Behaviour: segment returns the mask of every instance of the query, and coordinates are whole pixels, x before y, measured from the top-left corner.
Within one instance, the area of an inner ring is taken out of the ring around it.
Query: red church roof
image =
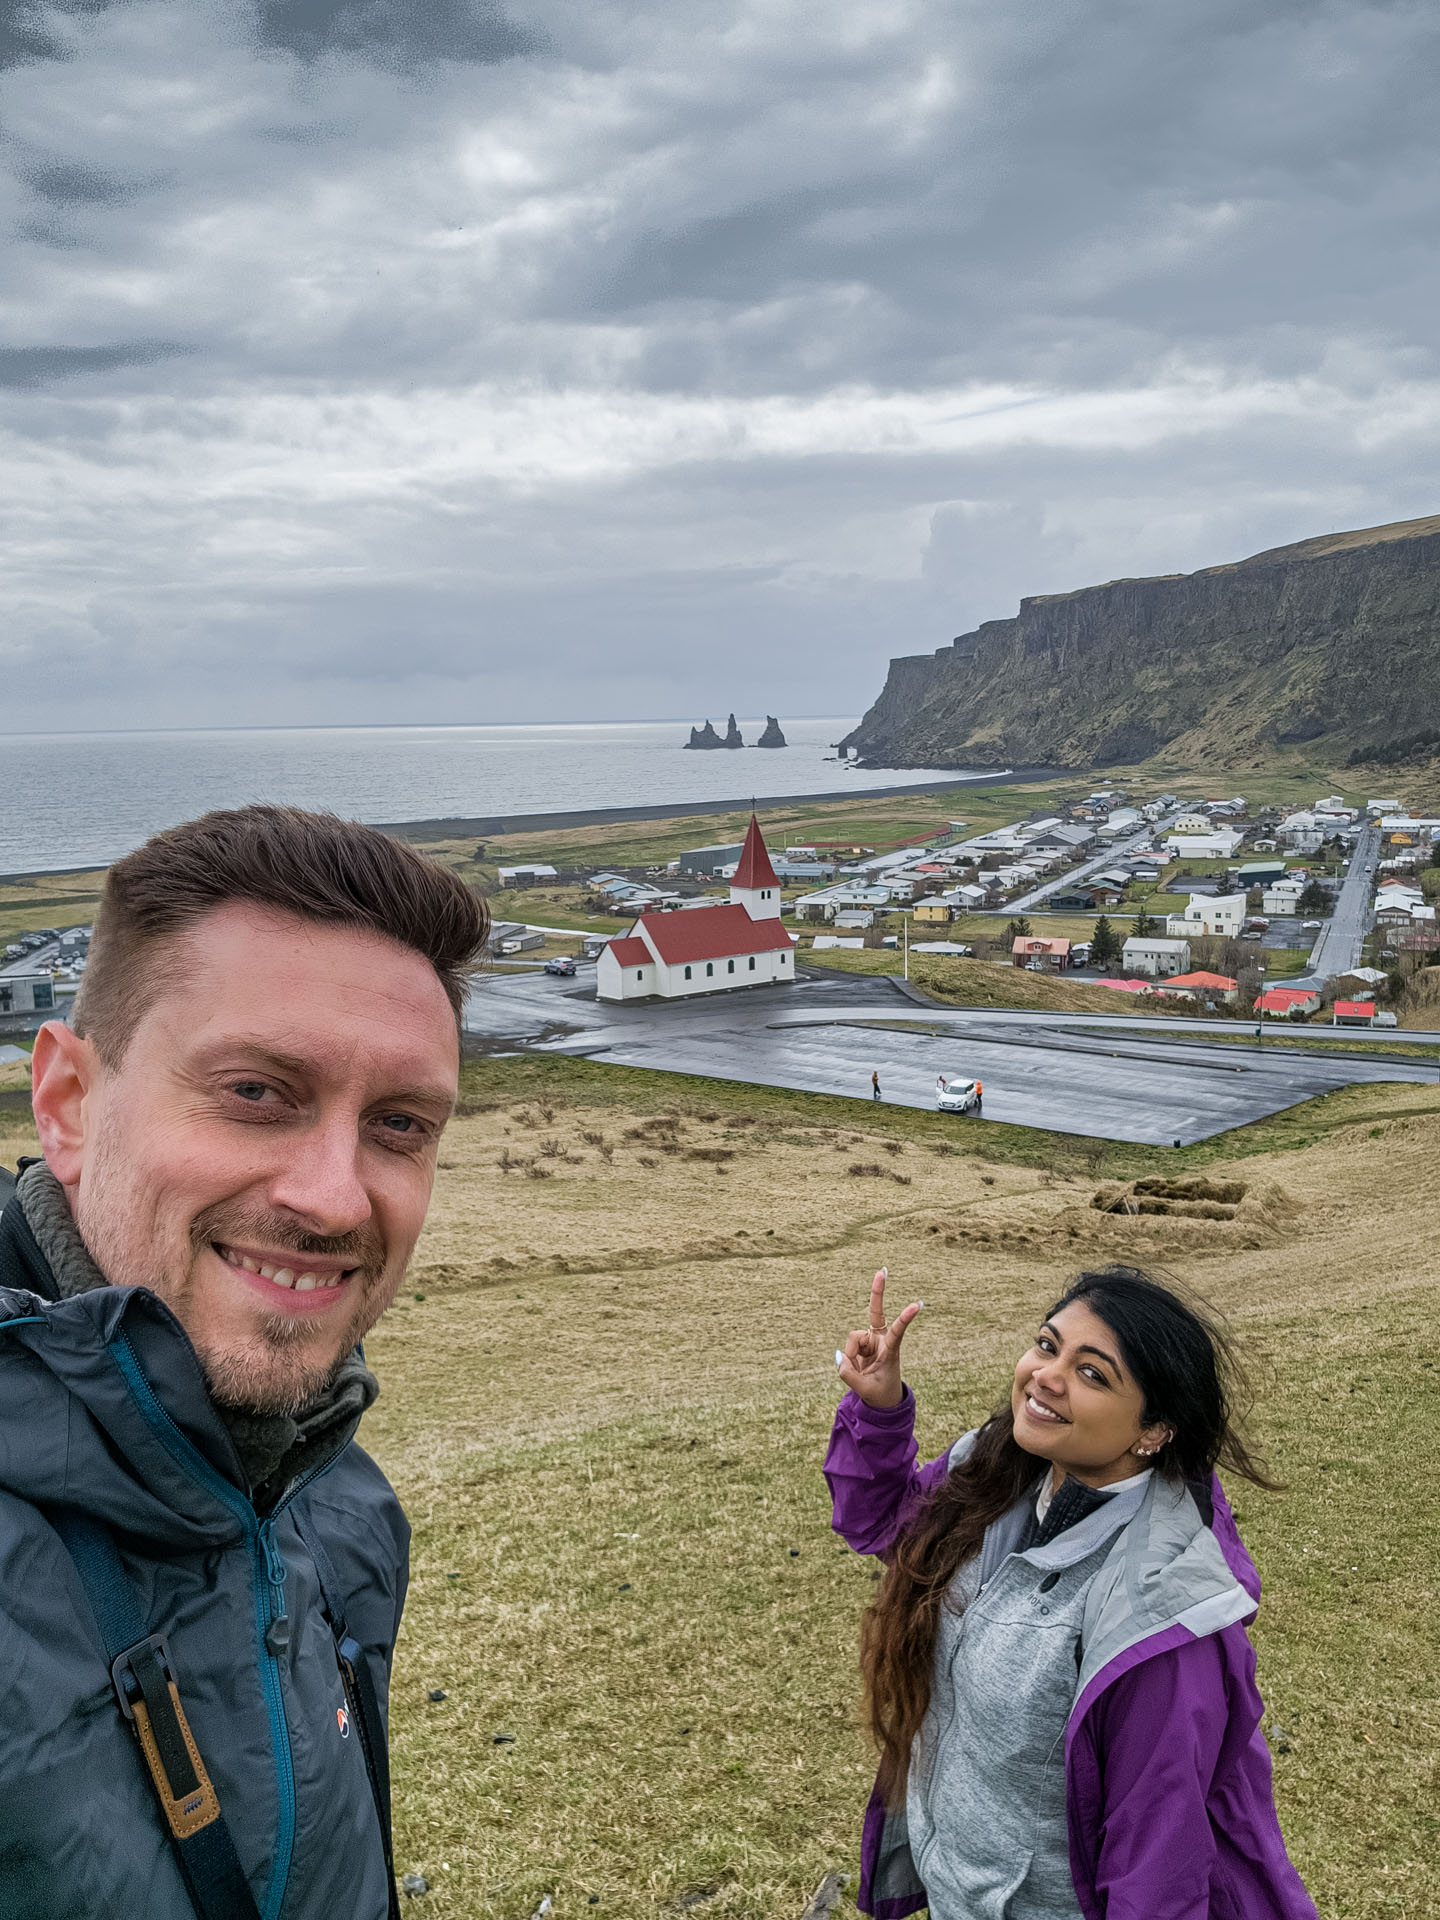
[[[643,939],[636,936],[624,936],[612,939],[608,944],[608,950],[622,967],[627,967],[653,964],[653,956]]]
[[[737,904],[721,904],[716,906],[644,915],[637,924],[665,963],[672,965],[791,949],[795,941],[778,919],[752,920],[745,908]]]
[[[731,883],[733,887],[740,889],[778,888],[779,882],[771,863],[757,817],[753,813],[741,857]]]

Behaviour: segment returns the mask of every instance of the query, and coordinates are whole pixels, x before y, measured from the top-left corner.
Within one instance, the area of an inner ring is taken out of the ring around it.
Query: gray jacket
[[[167,1635],[184,1708],[263,1920],[383,1920],[390,1900],[379,1819],[323,1608],[317,1568],[297,1522],[326,1548],[345,1594],[347,1620],[384,1702],[407,1576],[408,1526],[385,1476],[343,1431],[258,1513],[237,1444],[212,1403],[195,1352],[175,1316],[149,1291],[101,1288],[61,1299],[16,1198],[0,1214],[0,1920],[73,1920],[105,1915],[194,1920],[135,1737],[121,1714],[86,1591],[47,1513],[62,1506],[94,1517],[110,1529],[150,1630]]]

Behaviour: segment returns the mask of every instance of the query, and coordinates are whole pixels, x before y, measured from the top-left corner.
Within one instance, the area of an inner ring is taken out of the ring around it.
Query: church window
[[[732,959],[727,962],[727,969],[730,974],[735,973],[735,961]]]
[[[706,962],[706,973],[707,977],[713,976],[714,970],[713,963]]]
[[[641,968],[636,970],[636,975],[637,981],[643,981],[643,968]]]
[[[690,965],[686,965],[684,969],[684,979],[689,981],[692,977],[692,969]]]
[[[756,968],[756,960],[754,956],[751,956],[748,961],[748,967],[750,971],[754,971]]]

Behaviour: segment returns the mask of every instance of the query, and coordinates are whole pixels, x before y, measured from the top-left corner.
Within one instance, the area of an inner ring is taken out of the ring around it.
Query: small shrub
[[[887,1170],[878,1164],[852,1163],[847,1169],[848,1174],[855,1177],[871,1177],[882,1178],[887,1177]]]
[[[688,1150],[685,1156],[687,1160],[719,1164],[735,1159],[735,1150],[721,1147],[696,1147]]]
[[[542,1121],[546,1124],[553,1124],[556,1110],[553,1106],[547,1103],[539,1103],[539,1114]]]
[[[552,1136],[547,1136],[539,1141],[539,1150],[541,1155],[546,1158],[566,1158],[566,1149],[559,1138]]]
[[[597,1149],[603,1148],[607,1143],[603,1132],[595,1130],[583,1130],[580,1135],[583,1142]]]
[[[496,1163],[499,1170],[506,1174],[521,1167],[525,1164],[522,1160],[512,1154],[508,1147],[503,1147],[499,1158]]]
[[[602,1159],[606,1164],[612,1164],[614,1156],[614,1149],[612,1145],[602,1141],[597,1147]]]
[[[537,1160],[526,1163],[524,1171],[527,1177],[531,1179],[547,1179],[553,1176],[553,1169],[541,1163]]]
[[[883,1143],[883,1149],[892,1155],[897,1155],[904,1150],[904,1143],[893,1141],[887,1141]]]
[[[659,1166],[658,1160],[651,1156],[641,1155],[638,1158],[639,1165],[649,1170],[653,1170]]]

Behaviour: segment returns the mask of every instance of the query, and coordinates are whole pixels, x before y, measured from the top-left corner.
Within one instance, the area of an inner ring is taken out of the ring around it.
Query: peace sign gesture
[[[925,1304],[918,1301],[907,1305],[890,1325],[885,1318],[884,1297],[889,1270],[882,1268],[875,1275],[870,1295],[867,1328],[852,1332],[835,1358],[841,1381],[870,1407],[891,1408],[899,1405],[904,1395],[900,1369],[900,1348],[906,1329]]]

